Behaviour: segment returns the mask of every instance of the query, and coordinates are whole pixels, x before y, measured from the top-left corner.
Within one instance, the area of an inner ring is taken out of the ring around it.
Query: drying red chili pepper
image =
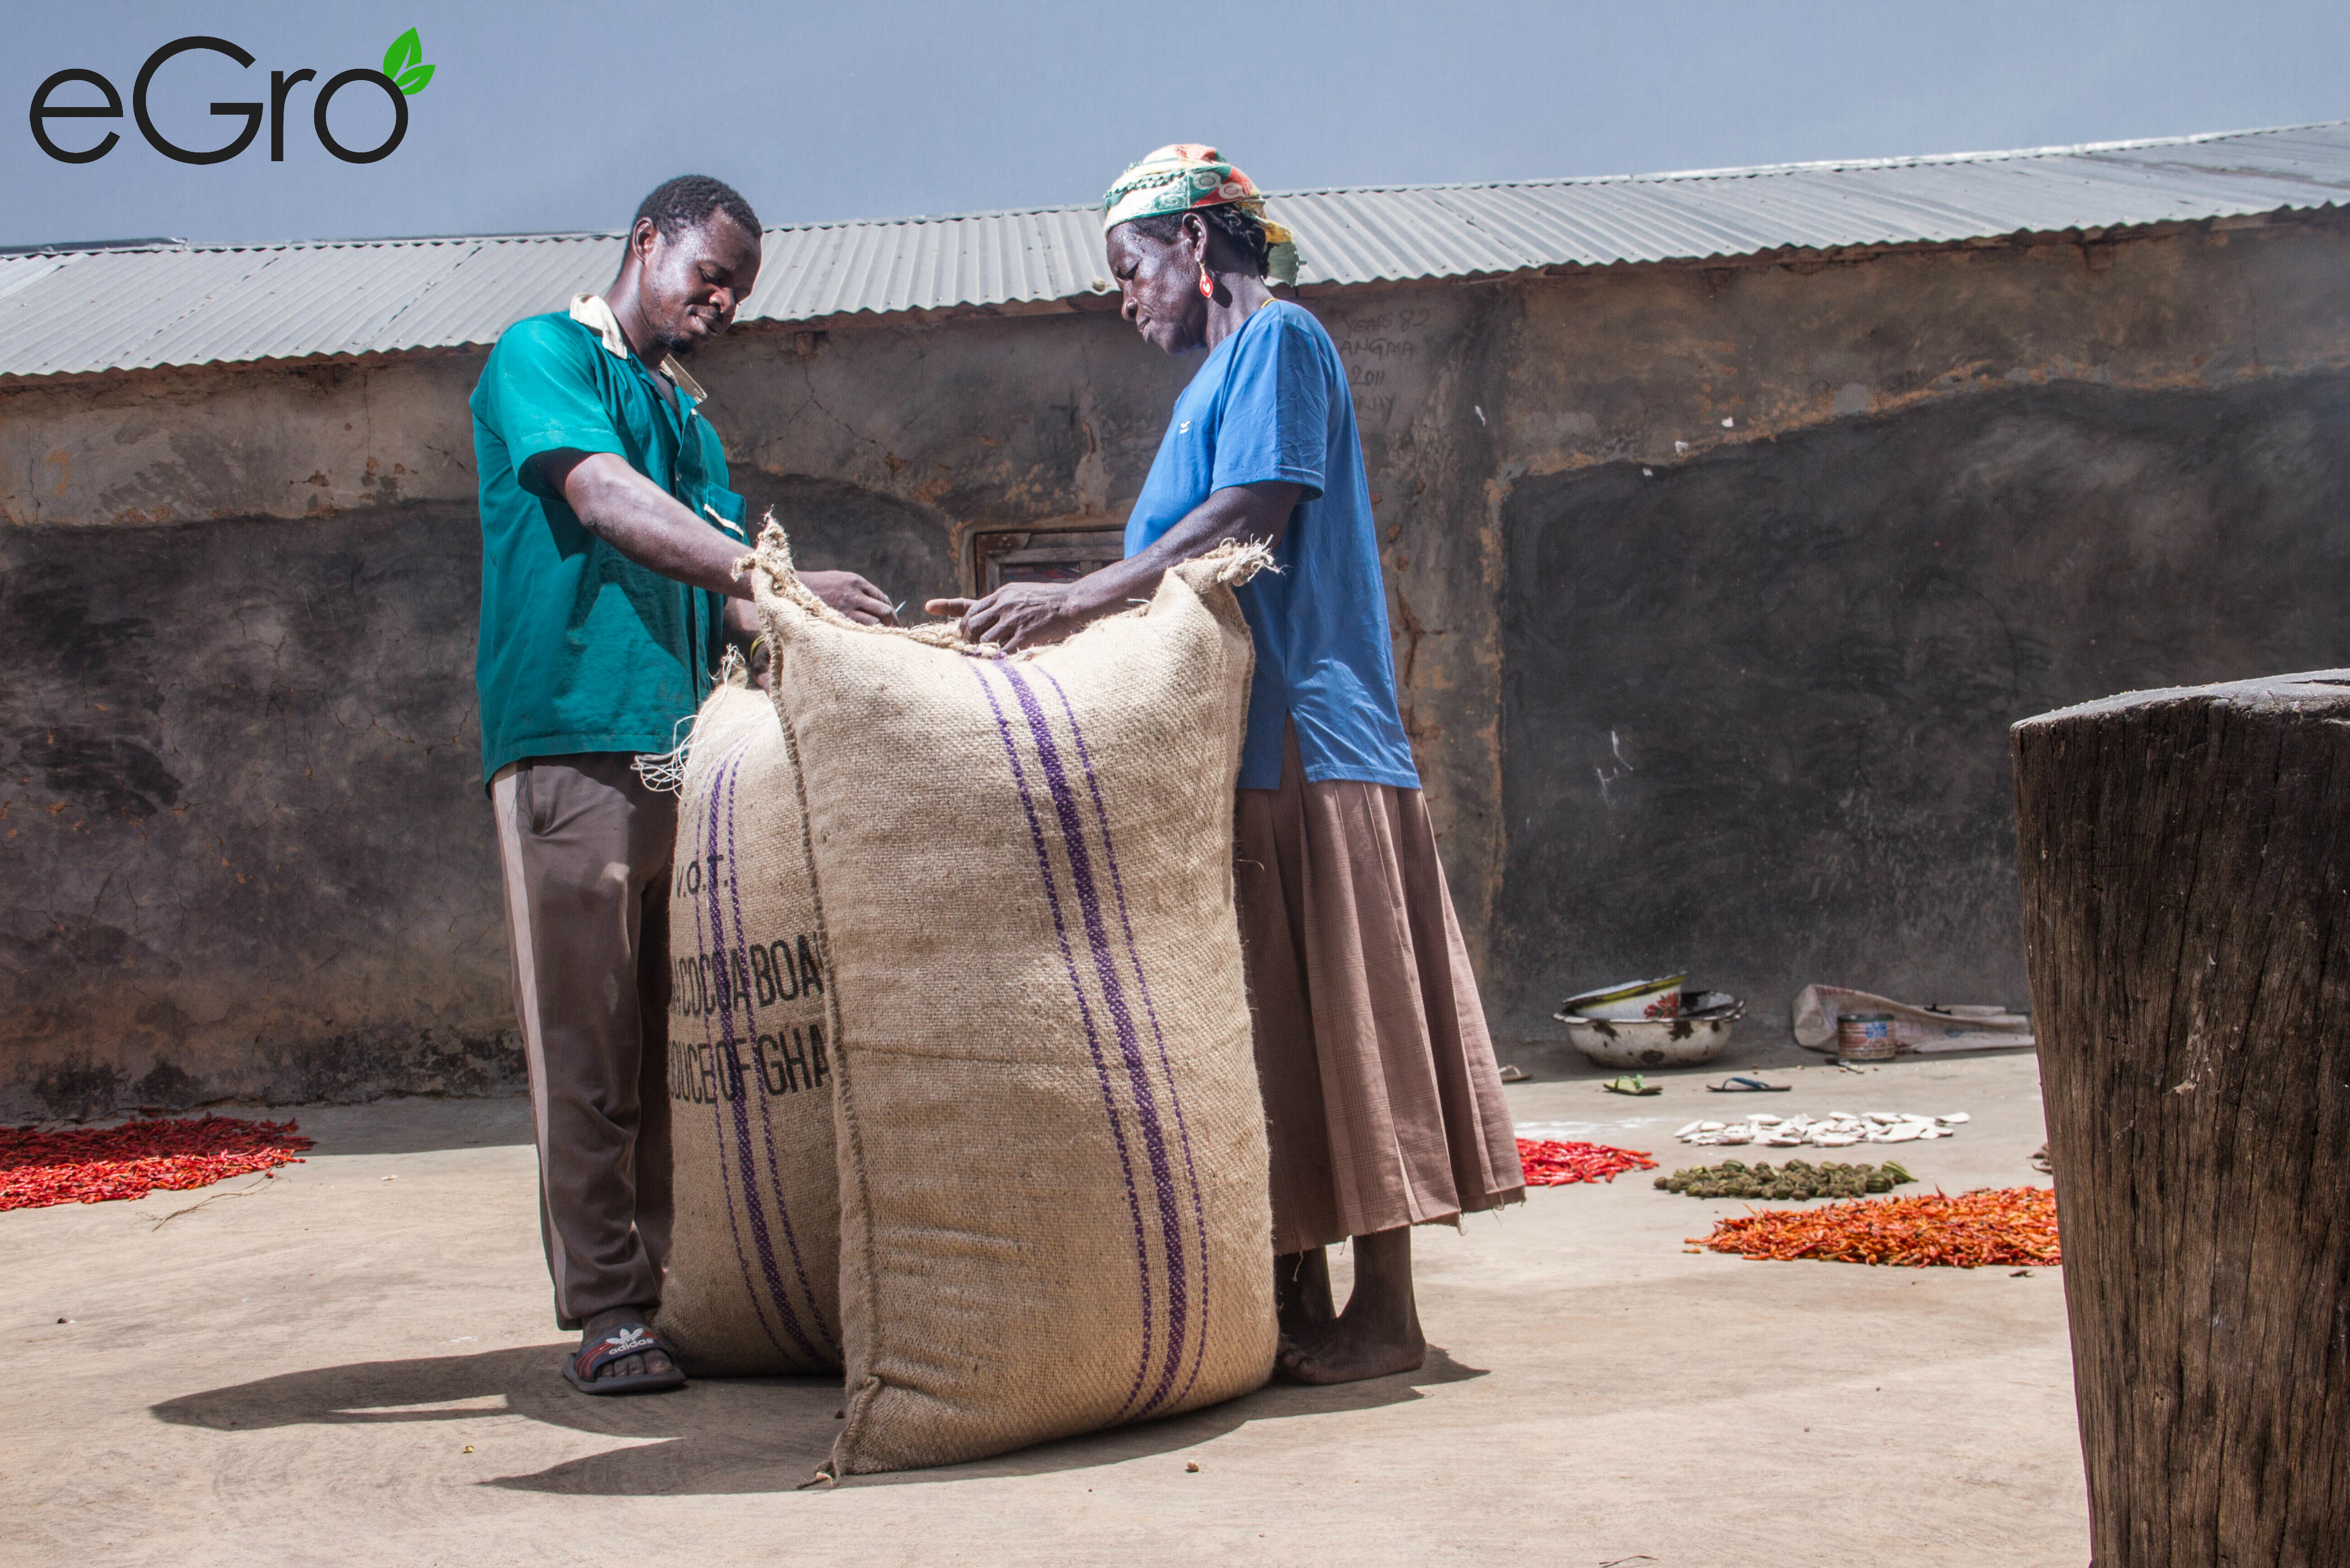
[[[26,1127],[0,1127],[0,1211],[70,1203],[136,1199],[151,1190],[182,1190],[203,1187],[234,1177],[300,1161],[296,1151],[312,1147],[312,1140],[297,1134],[295,1121],[282,1124],[207,1115],[201,1118],[142,1119],[110,1127],[46,1131]]]
[[[2020,1187],[1974,1191],[1956,1197],[1934,1195],[1839,1202],[1811,1210],[1769,1210],[1719,1220],[1711,1236],[1690,1241],[1709,1250],[1760,1260],[1807,1259],[1909,1267],[2056,1266],[2062,1262],[2054,1194],[2045,1188]]]
[[[1526,1181],[1529,1186],[1550,1186],[1612,1179],[1625,1171],[1657,1168],[1653,1158],[1641,1152],[1587,1143],[1521,1138],[1516,1141]]]

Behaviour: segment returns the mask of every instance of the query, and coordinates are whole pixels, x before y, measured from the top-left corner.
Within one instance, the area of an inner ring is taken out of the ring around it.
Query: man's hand
[[[772,646],[763,635],[760,619],[749,601],[731,597],[725,603],[722,627],[726,642],[743,656],[754,684],[761,691],[773,693]]]
[[[872,584],[857,573],[847,571],[810,571],[799,573],[800,580],[824,603],[862,625],[897,625],[897,620],[891,602]]]
[[[971,642],[993,641],[1010,652],[1061,640],[1117,607],[1111,603],[1097,603],[1081,583],[1019,582],[1006,585],[981,599],[954,598],[929,600],[925,607],[931,615],[961,618],[962,638]]]

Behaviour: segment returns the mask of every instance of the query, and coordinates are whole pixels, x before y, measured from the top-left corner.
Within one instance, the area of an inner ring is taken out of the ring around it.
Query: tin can
[[[1881,1012],[1840,1013],[1837,1023],[1838,1056],[1840,1060],[1858,1062],[1891,1060],[1897,1054],[1897,1043],[1892,1015]]]

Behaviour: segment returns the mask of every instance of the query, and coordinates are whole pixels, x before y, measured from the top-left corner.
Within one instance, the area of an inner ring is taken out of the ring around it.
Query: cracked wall
[[[1561,989],[1683,962],[1783,1017],[1786,992],[1812,978],[2018,1001],[2002,725],[2050,704],[2133,686],[2346,662],[2323,612],[2345,586],[2342,374],[2350,369],[2349,227],[2331,219],[2144,238],[1348,289],[1309,296],[1350,366],[1386,562],[1401,700],[1497,1033],[1542,1035]],[[515,1075],[496,883],[473,733],[476,562],[467,396],[483,355],[465,350],[357,364],[177,370],[0,387],[0,585],[11,680],[0,747],[0,857],[20,896],[0,920],[0,1114],[87,1115],[130,1106],[502,1087]],[[854,566],[911,600],[956,587],[974,529],[1122,521],[1189,372],[1094,308],[1006,317],[847,319],[722,339],[695,367],[754,514],[773,505],[809,564]]]

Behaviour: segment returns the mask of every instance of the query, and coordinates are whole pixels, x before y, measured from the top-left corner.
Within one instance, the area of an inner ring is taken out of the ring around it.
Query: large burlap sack
[[[834,1476],[942,1464],[1224,1400],[1263,1384],[1274,1356],[1266,1145],[1232,895],[1232,797],[1252,661],[1251,639],[1228,583],[1258,566],[1263,552],[1230,553],[1175,568],[1146,608],[1108,619],[1036,656],[999,659],[952,645],[949,628],[908,634],[853,626],[816,602],[792,574],[783,535],[770,527],[754,567],[759,607],[776,650],[775,698],[801,757],[821,916],[839,984],[826,993],[833,1018],[841,1198],[847,1416],[827,1470]]]
[[[841,1366],[838,1303],[838,1217],[827,973],[809,874],[797,771],[772,702],[736,675],[716,689],[699,714],[685,754],[670,908],[671,974],[668,1082],[673,1147],[674,1231],[656,1330],[689,1372],[732,1375],[828,1372]]]

